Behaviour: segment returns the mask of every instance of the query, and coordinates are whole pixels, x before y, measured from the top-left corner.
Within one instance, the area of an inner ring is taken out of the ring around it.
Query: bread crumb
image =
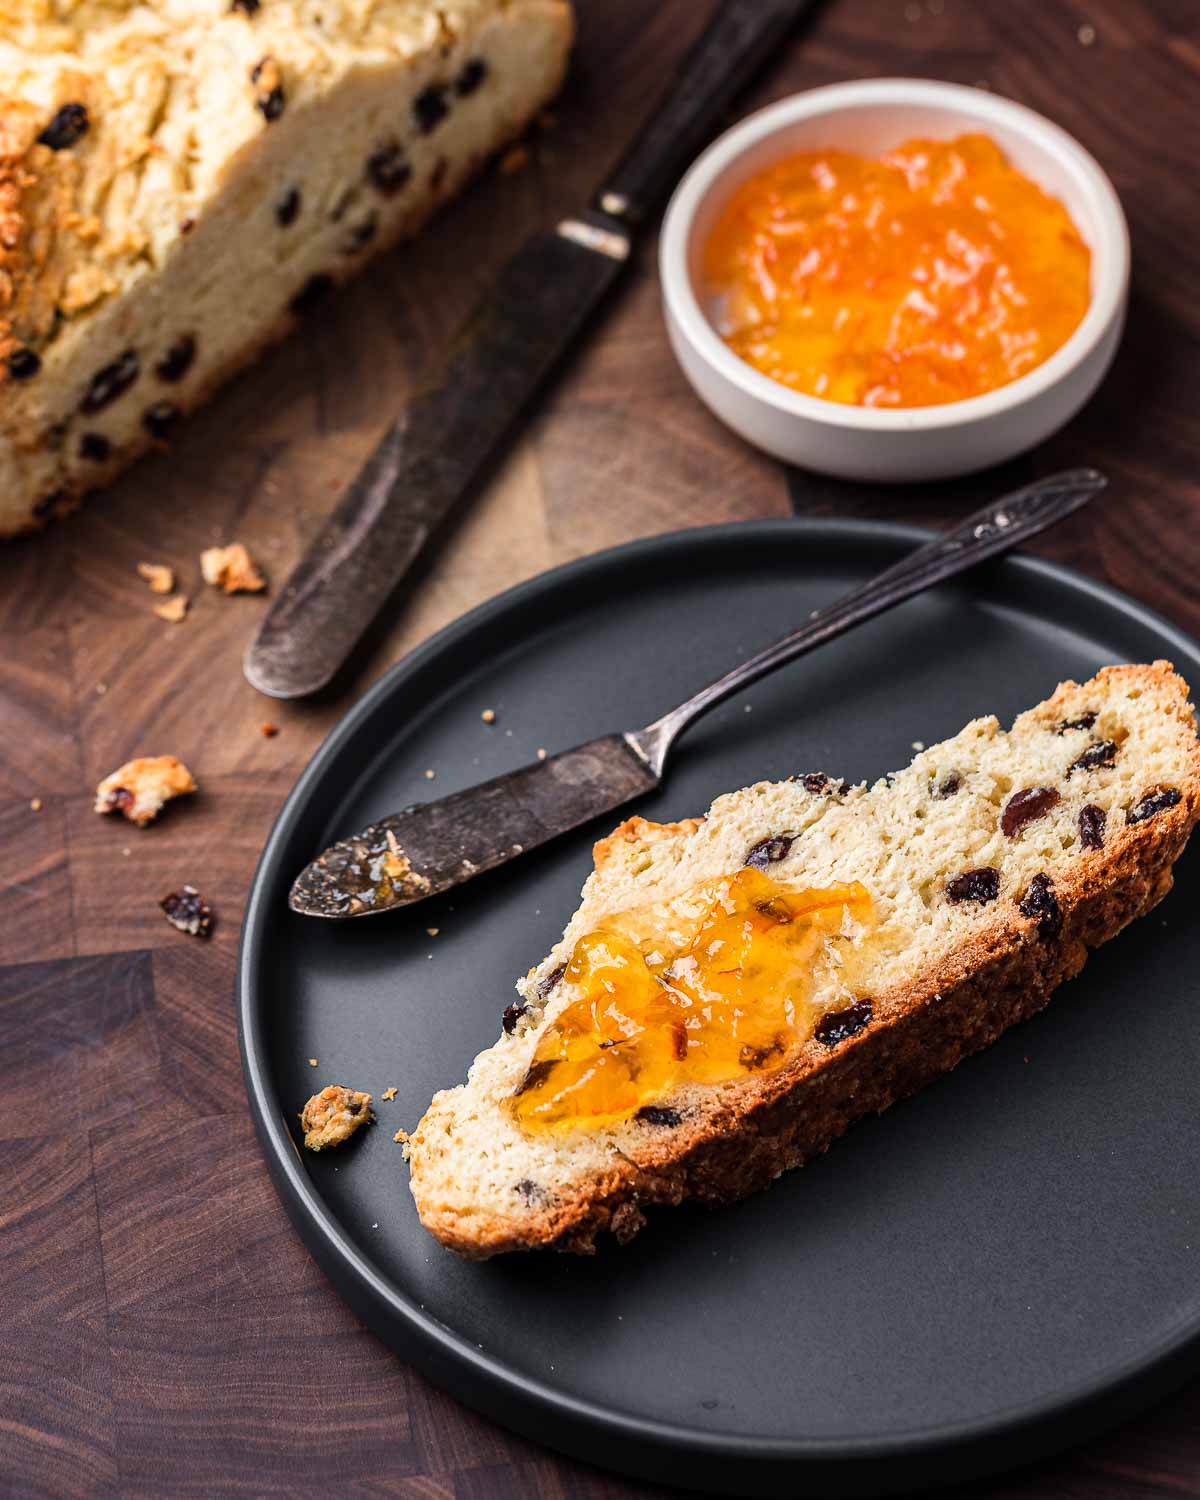
[[[1077,33],[1077,38],[1080,45],[1086,47],[1092,46],[1096,40],[1097,33],[1095,27],[1086,23],[1079,26]]]
[[[428,892],[430,888],[428,879],[416,871],[398,843],[392,830],[388,829],[386,833],[388,852],[383,859],[383,870],[393,883],[397,895],[411,900],[418,894]]]
[[[154,614],[160,618],[170,623],[180,623],[186,616],[189,603],[187,596],[179,594],[154,607]]]
[[[482,711],[481,716],[482,721],[487,724],[491,724],[495,722],[496,718],[495,710],[488,708]]]
[[[393,1136],[393,1141],[397,1143],[406,1143],[409,1139],[409,1133],[400,1128]]]
[[[197,784],[186,766],[173,755],[136,758],[124,764],[97,785],[94,810],[101,814],[119,811],[129,820],[143,827],[154,819],[167,801],[198,790]]]
[[[915,740],[911,742],[911,748],[915,751],[919,752],[924,750],[926,747],[924,742],[920,740]]]
[[[539,747],[536,752],[538,761],[544,761],[547,757],[547,750],[543,747]]]
[[[221,588],[227,594],[239,592],[259,592],[266,588],[265,577],[243,544],[236,542],[225,547],[217,546],[203,550],[200,559],[201,571],[205,582],[212,586]]]
[[[527,147],[519,143],[512,146],[502,155],[499,165],[500,172],[504,175],[514,175],[528,167],[530,160],[530,154]]]
[[[260,732],[262,736],[268,738],[277,736],[280,731],[278,726],[270,722],[263,722],[260,727]]]
[[[309,1066],[314,1068],[318,1066],[318,1059],[315,1057],[310,1057],[308,1060]]]
[[[305,1132],[304,1144],[307,1149],[316,1152],[341,1144],[373,1117],[369,1107],[372,1101],[371,1094],[356,1091],[343,1085],[330,1085],[309,1099],[299,1117]]]
[[[41,811],[43,806],[42,798],[38,797],[33,797],[30,802],[30,808],[34,813]]]
[[[431,780],[435,778],[435,771],[431,768],[429,768],[424,771],[425,778]]]
[[[435,937],[440,933],[440,928],[436,927],[429,927],[425,930],[430,937]]]
[[[395,1098],[397,1091],[396,1086],[390,1086],[383,1091],[381,1096],[383,1100],[390,1101]]]
[[[213,911],[195,888],[186,883],[179,891],[171,893],[160,901],[160,906],[170,923],[180,932],[206,939],[211,935],[215,920]]]
[[[143,562],[138,562],[136,571],[148,584],[151,591],[157,594],[169,594],[175,589],[175,573],[169,566]]]

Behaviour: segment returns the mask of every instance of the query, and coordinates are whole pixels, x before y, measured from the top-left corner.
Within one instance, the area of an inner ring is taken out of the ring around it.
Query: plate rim
[[[938,534],[937,528],[864,518],[783,516],[688,527],[623,543],[549,568],[480,603],[442,627],[396,661],[347,708],[315,750],[277,813],[250,880],[235,966],[237,1029],[244,1084],[255,1128],[272,1182],[304,1244],[366,1327],[436,1383],[446,1386],[451,1370],[468,1379],[449,1394],[540,1444],[628,1473],[661,1480],[671,1454],[766,1468],[812,1466],[844,1474],[853,1491],[855,1469],[878,1485],[880,1466],[950,1455],[944,1482],[996,1471],[1070,1445],[1115,1416],[1132,1415],[1193,1371],[1179,1367],[1200,1349],[1200,1314],[1125,1362],[1063,1389],[1051,1402],[1043,1398],[1005,1407],[983,1419],[972,1418],[878,1434],[799,1438],[711,1431],[639,1416],[564,1392],[540,1377],[520,1374],[423,1310],[414,1297],[379,1271],[349,1236],[313,1187],[273,1098],[256,983],[268,913],[266,887],[328,766],[400,684],[481,626],[571,581],[635,557],[640,561],[690,545],[794,539],[798,533],[826,543],[920,545]],[[1200,674],[1200,643],[1156,610],[1113,586],[1059,562],[1018,550],[987,565],[1061,587],[1158,635],[1167,650],[1184,656]],[[532,1412],[563,1424],[556,1433],[525,1419]],[[633,1456],[612,1451],[614,1438],[638,1445]],[[1006,1461],[1001,1454],[1023,1434],[1028,1441]],[[580,1445],[587,1438],[610,1446],[587,1453]],[[1134,1387],[1154,1386],[1131,1404]],[[384,1330],[369,1311],[381,1311],[388,1323]],[[1028,1439],[1040,1430],[1044,1440],[1031,1448]],[[960,1462],[969,1451],[982,1461]]]

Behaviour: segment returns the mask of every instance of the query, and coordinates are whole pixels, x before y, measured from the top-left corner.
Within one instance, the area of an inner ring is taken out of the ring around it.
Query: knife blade
[[[390,427],[273,603],[244,656],[244,675],[255,688],[275,698],[304,697],[327,685],[432,538],[478,482],[629,261],[635,228],[658,203],[719,122],[730,103],[799,19],[816,9],[821,0],[725,0],[684,61],[663,105],[650,119],[592,205],[528,241],[501,270],[489,297],[420,378],[406,413]]]
[[[462,493],[470,486],[560,355],[619,274],[630,244],[617,223],[607,227],[595,212],[569,221],[527,243],[502,270],[491,298],[460,332],[435,378],[415,394],[405,415],[391,426],[283,588],[246,653],[243,671],[253,686],[272,697],[304,697],[326,685]]]
[[[661,781],[670,749],[677,737],[701,716],[745,686],[918,593],[1005,552],[1078,510],[1106,485],[1104,477],[1090,468],[1049,476],[989,504],[824,609],[814,612],[800,628],[760,651],[642,729],[607,736],[427,804],[412,805],[333,845],[300,873],[291,890],[288,904],[300,914],[331,918],[359,917],[411,904],[496,867],[655,788]]]
[[[351,917],[410,903],[479,875],[652,789],[660,778],[620,735],[612,735],[571,749],[482,784],[385,818],[330,848],[301,873],[288,900],[293,909],[308,915]]]

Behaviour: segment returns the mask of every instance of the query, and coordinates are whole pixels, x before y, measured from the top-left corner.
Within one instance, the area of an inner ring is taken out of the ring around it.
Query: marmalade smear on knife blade
[[[848,959],[849,938],[874,924],[871,896],[858,881],[822,889],[789,890],[757,869],[747,867],[705,889],[702,913],[689,932],[673,931],[639,939],[620,928],[636,924],[622,916],[578,939],[562,980],[578,992],[541,1035],[526,1077],[512,1099],[515,1116],[525,1126],[593,1126],[616,1123],[686,1084],[716,1084],[779,1068],[812,1033],[831,1007],[852,1001],[854,976]]]
[[[776,163],[741,185],[723,211],[705,248],[704,279],[718,306],[717,329],[733,351],[764,374],[804,394],[847,404],[891,409],[936,405],[976,396],[1006,384],[1043,363],[1068,339],[1083,318],[1090,300],[1090,252],[1063,204],[1017,170],[987,135],[969,133],[949,142],[914,139],[874,160],[834,148],[804,152]]]

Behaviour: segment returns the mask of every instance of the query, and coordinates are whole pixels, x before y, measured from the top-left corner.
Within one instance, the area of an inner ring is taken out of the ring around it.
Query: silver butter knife
[[[826,608],[813,613],[804,625],[741,664],[644,728],[609,735],[438,800],[393,814],[331,847],[301,872],[290,891],[289,904],[297,913],[328,918],[360,917],[404,906],[463,883],[652,790],[661,783],[669,753],[679,735],[709,710],[770,672],[936,584],[1011,549],[1078,510],[1107,484],[1101,473],[1085,467],[1045,478],[991,503]]]
[[[589,207],[528,240],[499,273],[489,296],[419,378],[405,414],[390,427],[278,595],[244,656],[244,674],[255,688],[276,698],[295,698],[314,693],[330,681],[431,539],[449,522],[512,434],[561,359],[577,343],[586,323],[615,284],[628,261],[637,227],[665,198],[683,170],[709,139],[742,87],[772,58],[796,23],[817,10],[821,0],[724,0],[682,63],[663,101]]]

